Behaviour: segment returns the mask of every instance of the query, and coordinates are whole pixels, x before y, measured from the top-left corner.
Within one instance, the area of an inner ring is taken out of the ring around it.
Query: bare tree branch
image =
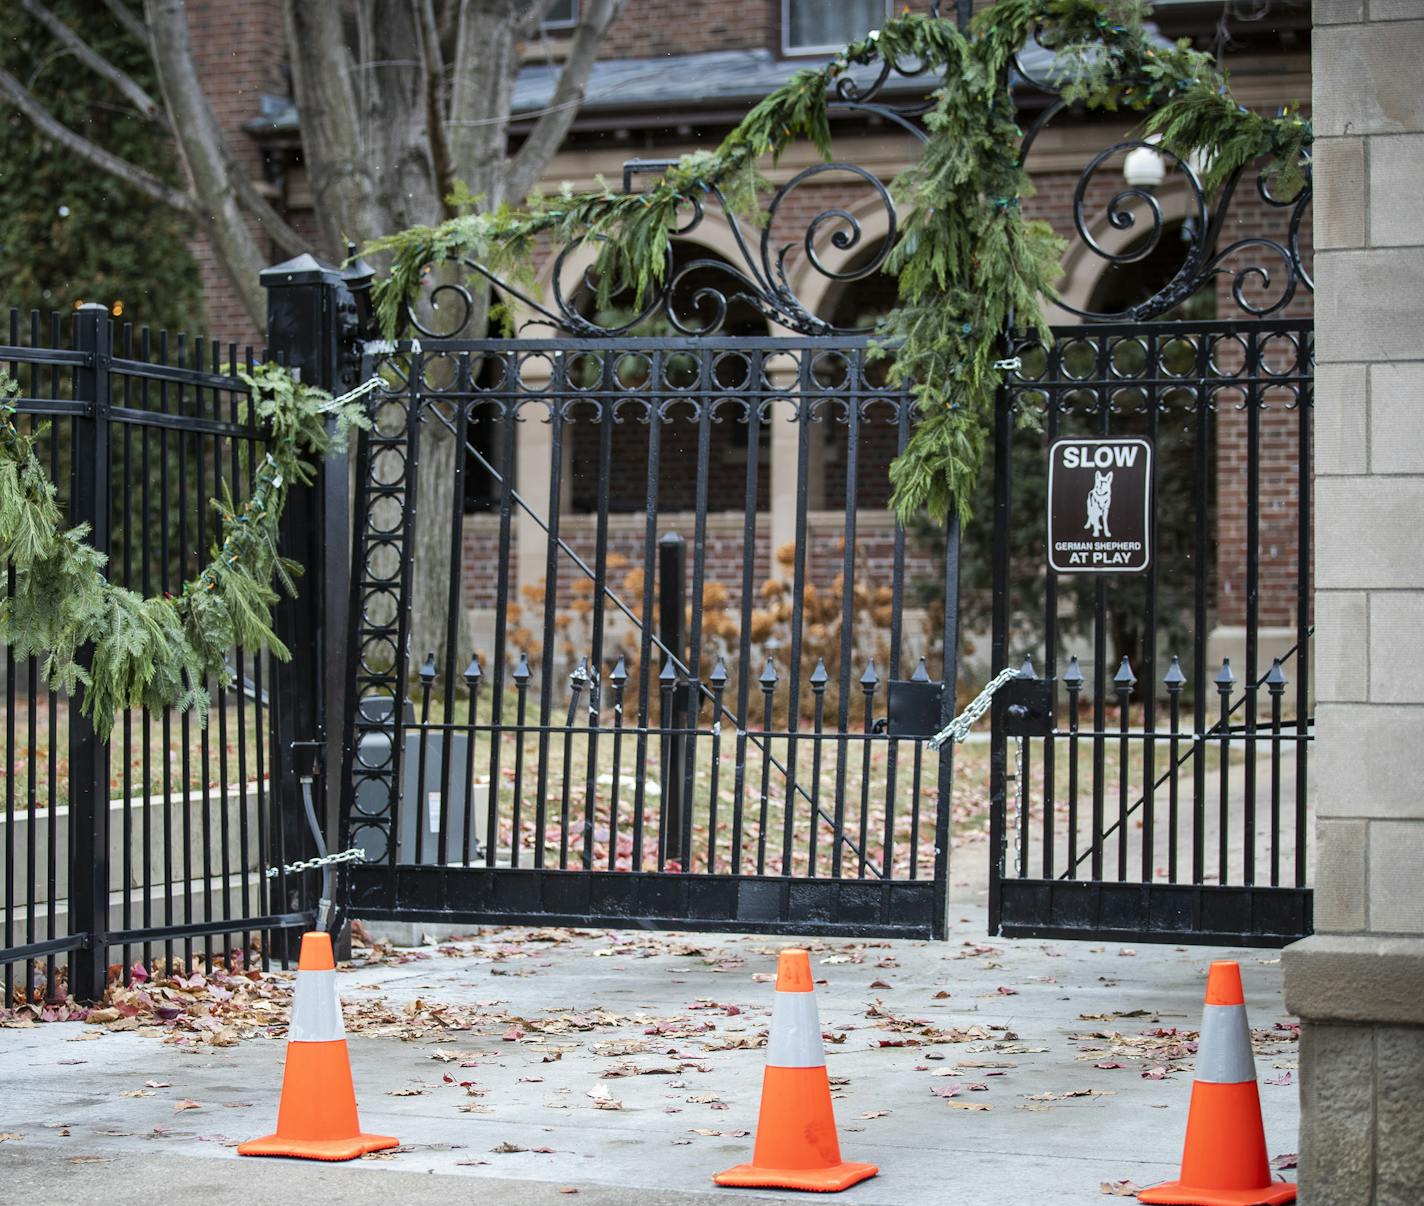
[[[129,34],[142,43],[147,44],[147,33],[142,22],[128,7],[124,0],[102,0],[115,19]]]
[[[145,119],[162,122],[163,118],[161,107],[135,80],[95,51],[62,20],[38,0],[21,0],[23,9],[42,25],[85,66],[111,83],[123,94]]]
[[[151,173],[107,151],[78,134],[60,122],[10,73],[0,68],[0,96],[16,108],[41,132],[69,150],[133,187],[147,196],[184,213],[195,214],[199,210],[195,199],[187,193],[172,186]]]
[[[204,228],[254,324],[261,328],[265,319],[265,297],[257,277],[266,260],[238,204],[241,176],[196,73],[184,0],[144,0],[149,43],[172,127],[197,198],[196,212],[205,222]]]
[[[566,135],[582,102],[587,81],[603,39],[627,0],[589,0],[583,13],[550,103],[510,163],[506,196],[521,198],[532,189]]]
[[[307,240],[285,221],[257,188],[256,184],[233,158],[224,140],[222,151],[227,164],[227,169],[236,188],[239,201],[249,214],[263,229],[284,253],[295,256],[304,252],[312,252],[313,248]]]
[[[424,73],[426,113],[436,191],[439,198],[443,216],[451,218],[454,214],[448,200],[454,189],[455,179],[445,121],[441,93],[445,70],[439,32],[432,0],[418,0],[417,9]]]

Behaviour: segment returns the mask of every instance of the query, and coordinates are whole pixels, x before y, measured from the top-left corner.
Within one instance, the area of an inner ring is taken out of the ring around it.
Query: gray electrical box
[[[442,782],[445,733],[436,732],[405,729],[402,754],[397,861],[403,864],[437,865],[442,814],[446,814],[446,864],[455,866],[466,862],[464,843],[466,812],[471,803],[469,859],[483,855],[488,815],[489,788],[479,782],[467,793],[466,773],[468,734],[451,734],[448,792]],[[385,769],[385,774],[362,774],[356,783],[354,829],[357,841],[370,861],[385,861],[386,851],[367,848],[378,832],[360,825],[360,817],[383,817],[390,802],[393,700],[377,697],[361,701],[362,721],[383,726],[363,729],[356,752],[360,767]],[[404,723],[414,726],[414,710],[410,701],[404,701]],[[419,860],[416,855],[419,825]],[[421,777],[422,756],[424,765],[423,784]]]

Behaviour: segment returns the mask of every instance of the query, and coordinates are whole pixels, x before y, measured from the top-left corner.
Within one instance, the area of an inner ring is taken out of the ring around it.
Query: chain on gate
[[[285,864],[280,867],[269,867],[265,873],[266,878],[274,878],[281,874],[293,874],[351,861],[364,861],[364,852],[359,848],[351,848],[340,852]]]
[[[1009,683],[1022,675],[1021,670],[1010,667],[1002,670],[990,680],[980,692],[953,721],[927,743],[931,750],[937,750],[947,743],[963,743],[974,725],[991,708],[993,696]],[[1017,752],[1014,778],[1019,799],[1019,813],[1015,823],[1021,825],[1025,823],[1023,812],[1026,808],[1023,778],[1023,737],[1017,738]],[[1018,843],[1011,843],[1017,853]]]
[[[993,696],[1011,681],[1020,676],[1020,670],[1007,668],[998,673],[963,710],[955,719],[928,742],[928,749],[937,750],[948,742],[962,743],[967,737],[972,727],[990,708]]]

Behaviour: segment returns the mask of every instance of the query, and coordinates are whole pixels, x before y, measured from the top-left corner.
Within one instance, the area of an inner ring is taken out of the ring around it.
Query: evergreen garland
[[[1011,58],[1032,36],[1057,53],[1054,83],[1065,99],[1099,110],[1155,108],[1143,132],[1161,134],[1164,147],[1184,158],[1197,151],[1205,157],[1204,187],[1213,191],[1237,168],[1264,155],[1276,195],[1288,197],[1302,187],[1312,134],[1309,121],[1293,113],[1268,118],[1236,104],[1214,59],[1185,42],[1159,48],[1143,27],[1144,0],[1000,0],[974,17],[967,37],[948,19],[910,13],[895,18],[818,69],[803,69],[756,105],[715,151],[689,153],[645,192],[534,195],[524,208],[465,213],[436,227],[418,227],[371,242],[365,253],[391,252],[390,273],[375,285],[378,316],[386,337],[394,337],[429,268],[463,256],[526,283],[537,238],[596,240],[599,307],[624,286],[634,289],[638,306],[665,274],[680,208],[716,185],[735,214],[754,219],[764,182],[756,166],[765,155],[778,156],[794,139],[809,138],[827,160],[831,155],[827,105],[830,88],[852,66],[880,59],[921,64],[943,74],[925,123],[929,136],[921,158],[894,181],[893,195],[908,212],[884,270],[898,277],[899,304],[880,325],[881,346],[895,348],[891,379],[912,389],[922,413],[905,451],[891,466],[894,510],[903,523],[922,510],[941,521],[953,505],[963,514],[987,452],[1003,337],[1011,327],[1051,339],[1042,301],[1053,296],[1064,243],[1044,221],[1024,219],[1020,205],[1033,188],[1018,155],[1021,140],[1010,90]]]
[[[219,517],[218,542],[204,568],[175,595],[147,598],[107,581],[103,572],[106,557],[87,542],[87,524],[65,529],[54,486],[33,449],[45,428],[24,435],[14,423],[19,385],[0,369],[0,570],[14,570],[14,594],[0,602],[0,636],[19,658],[37,657],[50,688],[73,695],[83,686],[82,709],[102,739],[109,736],[117,710],[136,707],[192,709],[205,724],[209,681],[226,685],[232,676],[225,657],[232,646],[267,647],[282,661],[291,656],[273,632],[271,608],[278,598],[273,578],[292,596],[300,567],[277,553],[279,525],[290,487],[313,480],[313,465],[333,444],[326,418],[336,416],[335,444],[341,446],[351,426],[369,426],[363,406],[355,401],[333,406],[327,392],[299,383],[287,370],[270,364],[240,375],[250,389],[244,420],[267,426],[273,441],[255,473],[250,497],[239,507],[229,496],[210,504]],[[79,659],[85,645],[92,647],[87,666]]]

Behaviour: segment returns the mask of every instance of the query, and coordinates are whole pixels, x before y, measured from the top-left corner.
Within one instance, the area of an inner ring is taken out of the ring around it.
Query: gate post
[[[109,808],[108,747],[82,712],[77,697],[69,699],[70,814],[70,933],[86,932],[85,946],[71,953],[69,990],[78,1001],[97,1001],[106,990],[109,922]],[[110,364],[112,353],[112,330],[106,305],[87,302],[76,315],[75,348],[86,356],[74,375],[75,400],[85,403],[85,412],[76,423],[72,451],[70,507],[66,522],[90,524],[90,544],[105,555],[110,549]],[[79,658],[87,668],[93,649],[86,646]]]
[[[276,865],[309,855],[314,845],[305,815],[302,778],[312,776],[313,805],[330,850],[340,831],[342,740],[346,691],[346,637],[349,572],[348,459],[344,451],[327,456],[312,485],[294,487],[289,494],[280,537],[280,552],[303,565],[299,600],[277,610],[277,633],[292,653],[290,663],[273,665],[273,798],[280,812],[270,828],[269,864]],[[340,271],[305,254],[264,270],[259,277],[268,297],[267,355],[297,372],[304,383],[339,393],[354,386],[358,364],[352,354],[357,328],[357,309]],[[314,905],[317,885],[279,876],[273,884],[272,913],[296,912]],[[299,932],[290,929],[273,935],[279,957],[291,958]]]
[[[670,654],[686,664],[686,542],[680,534],[666,533],[658,541],[659,637]],[[659,872],[664,869],[669,859],[680,859],[686,822],[683,792],[686,745],[686,738],[675,730],[683,729],[687,710],[684,692],[674,689],[671,694],[672,702],[671,712],[666,722],[674,731],[668,744],[667,766],[663,769],[662,798],[664,803],[660,842],[662,848]]]

